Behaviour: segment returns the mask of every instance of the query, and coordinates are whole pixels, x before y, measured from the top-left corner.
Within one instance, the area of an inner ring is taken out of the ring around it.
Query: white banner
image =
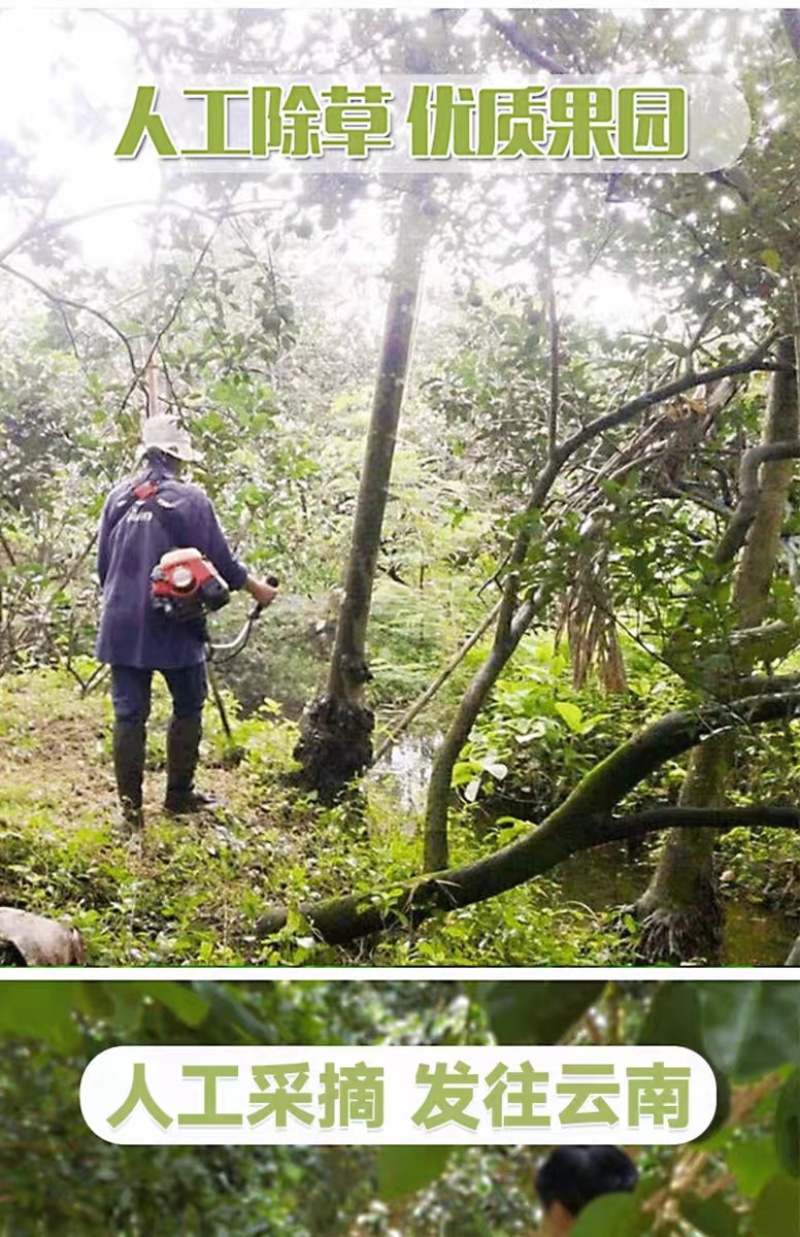
[[[716,1085],[712,1069],[700,1055],[680,1047],[425,1047],[421,1046],[339,1047],[123,1047],[103,1051],[87,1066],[80,1084],[80,1105],[85,1122],[98,1137],[117,1144],[483,1144],[562,1143],[683,1144],[701,1135],[715,1115]]]

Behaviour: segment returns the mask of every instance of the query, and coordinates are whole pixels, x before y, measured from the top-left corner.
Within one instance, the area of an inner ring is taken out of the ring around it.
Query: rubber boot
[[[202,728],[201,719],[197,717],[178,718],[174,716],[170,720],[167,736],[167,787],[164,805],[165,811],[173,815],[190,814],[217,806],[214,799],[194,791],[194,777],[197,765]]]
[[[145,762],[145,722],[114,722],[112,747],[115,775],[122,816],[121,832],[127,836],[142,830],[144,823],[142,805],[142,790]]]

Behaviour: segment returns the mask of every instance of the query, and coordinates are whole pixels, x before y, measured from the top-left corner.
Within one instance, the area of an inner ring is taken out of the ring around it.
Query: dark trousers
[[[144,723],[148,720],[151,704],[151,691],[153,670],[121,665],[111,665],[111,691],[115,720],[124,723]],[[200,718],[207,693],[206,671],[204,661],[189,666],[159,671],[165,680],[172,698],[173,714],[176,718]]]

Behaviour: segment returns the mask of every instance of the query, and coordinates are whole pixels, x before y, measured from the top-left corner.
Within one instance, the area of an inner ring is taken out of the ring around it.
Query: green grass
[[[396,933],[338,950],[319,944],[296,912],[283,932],[265,943],[256,938],[255,923],[268,905],[289,906],[345,893],[384,890],[419,873],[421,847],[414,824],[403,815],[386,783],[369,785],[356,803],[327,810],[286,783],[296,731],[269,702],[257,716],[235,722],[235,740],[245,751],[238,768],[225,767],[225,740],[213,705],[207,707],[199,786],[221,798],[225,808],[200,818],[170,819],[162,813],[164,742],[169,698],[157,679],[148,738],[144,834],[128,843],[115,833],[116,802],[109,746],[112,710],[102,687],[83,697],[65,672],[39,669],[0,680],[0,744],[4,753],[0,784],[0,902],[73,923],[83,933],[90,965],[399,964],[566,965],[623,961],[603,916],[562,902],[557,886],[544,880],[423,926],[413,933]],[[453,861],[475,858],[481,845],[468,828],[453,829]]]

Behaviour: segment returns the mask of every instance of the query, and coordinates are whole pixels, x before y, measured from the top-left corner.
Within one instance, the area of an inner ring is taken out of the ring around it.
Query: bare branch
[[[601,434],[628,422],[641,412],[698,386],[709,384],[734,375],[759,371],[768,372],[785,368],[776,363],[766,361],[765,356],[777,336],[774,332],[767,340],[745,359],[718,368],[690,373],[630,401],[613,412],[595,419],[574,434],[558,450],[564,461],[587,442]]]
[[[498,33],[517,51],[533,64],[546,71],[555,74],[566,74],[569,69],[545,54],[538,51],[529,40],[519,29],[515,22],[501,18],[491,11],[486,11],[483,15],[488,25]]]
[[[120,328],[106,315],[101,311],[90,305],[75,300],[53,290],[40,283],[29,275],[13,267],[9,266],[7,262],[0,260],[0,268],[12,276],[26,283],[38,291],[59,308],[63,311],[65,306],[89,313],[98,319],[114,333],[122,342],[127,352],[132,371],[136,375],[136,363],[128,338]]]
[[[174,322],[186,297],[196,278],[220,226],[225,218],[219,218],[207,238],[189,275],[185,281],[165,321],[157,332],[142,366],[135,370],[135,376],[120,405],[120,413],[124,410],[137,385],[139,385],[154,356],[159,349],[163,338]]]
[[[485,632],[497,616],[501,602],[498,602],[486,615],[479,625],[449,660],[434,680],[409,708],[392,728],[389,734],[381,743],[373,757],[372,764],[376,764],[418,715]]]
[[[0,262],[2,262],[25,243],[31,236],[39,232],[51,200],[55,193],[55,188],[48,193],[40,204],[39,208],[33,219],[28,222],[20,233],[0,251]]]
[[[713,369],[690,373],[626,402],[614,411],[594,419],[575,433],[557,448],[540,473],[523,514],[524,519],[543,507],[556,480],[565,464],[582,446],[610,430],[629,422],[648,408],[655,406],[698,386],[710,384],[733,375],[775,369],[777,365],[764,359],[777,334],[772,333],[757,349],[741,361]],[[524,562],[532,536],[530,529],[524,523],[508,559],[511,570],[506,582],[504,600],[499,622],[505,634],[509,632],[513,618],[514,629],[531,620],[534,610],[528,602],[514,615],[517,597],[515,571]]]

